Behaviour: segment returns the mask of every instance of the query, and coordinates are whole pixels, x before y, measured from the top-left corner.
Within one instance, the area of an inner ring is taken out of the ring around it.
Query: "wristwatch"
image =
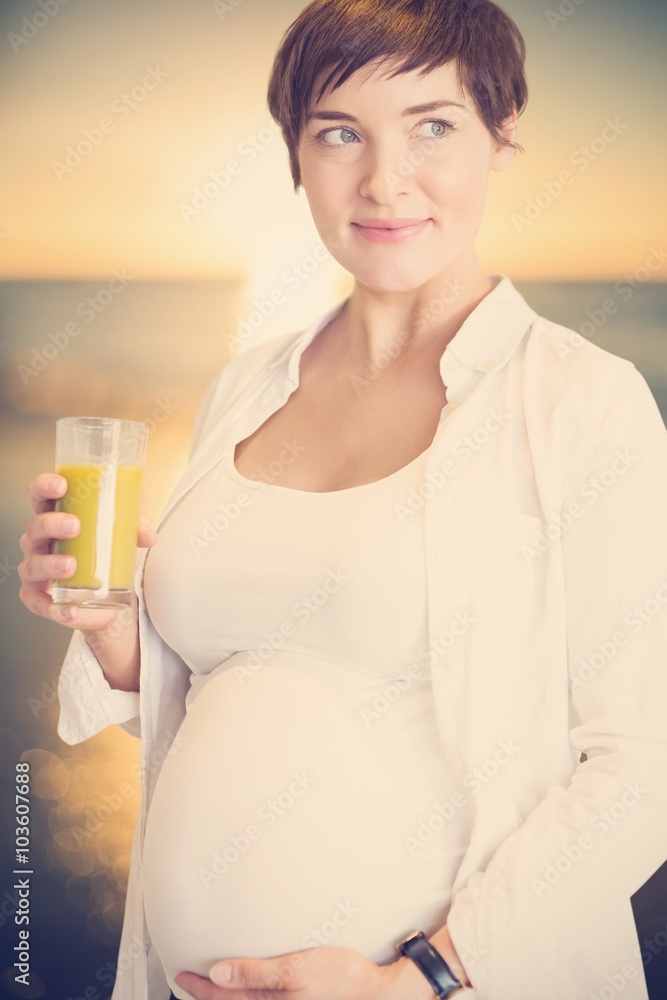
[[[401,954],[410,958],[417,966],[428,981],[437,997],[443,1000],[464,991],[464,987],[454,974],[444,959],[421,931],[412,931],[409,935],[398,943],[396,947]]]

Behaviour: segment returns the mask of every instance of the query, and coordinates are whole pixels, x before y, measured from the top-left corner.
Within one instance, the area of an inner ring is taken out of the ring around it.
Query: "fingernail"
[[[77,529],[77,519],[70,517],[63,521],[63,529],[64,533],[69,534],[74,534]]]
[[[60,618],[64,621],[72,621],[75,616],[75,610],[69,607],[66,607],[61,610],[60,614]]]
[[[231,964],[223,964],[214,966],[209,973],[212,982],[218,985],[224,985],[232,982],[233,968]]]
[[[49,489],[54,492],[62,492],[66,487],[66,481],[63,477],[55,476],[50,479],[49,484]]]
[[[61,556],[56,559],[56,571],[58,572],[65,573],[69,571],[72,566],[72,561],[71,557],[65,556]]]

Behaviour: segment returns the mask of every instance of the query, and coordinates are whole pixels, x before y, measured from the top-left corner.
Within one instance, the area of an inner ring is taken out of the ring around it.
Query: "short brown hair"
[[[401,64],[392,76],[421,68],[425,73],[454,60],[460,86],[470,95],[484,124],[497,142],[524,151],[518,143],[505,139],[499,130],[515,109],[518,115],[525,109],[528,93],[524,72],[525,44],[517,25],[503,10],[489,0],[312,0],[289,27],[276,54],[268,87],[269,110],[280,127],[288,148],[295,191],[301,183],[297,150],[317,77],[325,70],[330,70],[314,99],[316,103],[327,89],[335,90],[360,68],[381,57],[397,57]]]

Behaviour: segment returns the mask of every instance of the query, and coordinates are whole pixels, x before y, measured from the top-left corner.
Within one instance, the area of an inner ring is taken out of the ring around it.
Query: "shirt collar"
[[[507,276],[500,274],[488,276],[497,280],[495,286],[478,304],[466,318],[445,348],[440,360],[440,373],[450,401],[458,396],[476,372],[486,373],[498,370],[505,365],[527,331],[538,315],[527,303]],[[343,308],[346,300],[332,308],[314,324],[297,337],[288,350],[274,363],[276,367],[282,367],[291,383],[296,387],[299,380],[299,364],[302,353],[314,338]]]
[[[457,396],[476,372],[487,373],[501,369],[507,362],[538,315],[528,304],[507,276],[500,274],[488,276],[498,279],[494,287],[478,304],[466,318],[443,352],[440,362],[440,371],[443,382],[448,390],[448,400]]]

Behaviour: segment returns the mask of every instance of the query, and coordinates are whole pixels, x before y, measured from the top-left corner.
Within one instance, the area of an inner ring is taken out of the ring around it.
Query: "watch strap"
[[[455,993],[463,990],[462,984],[456,977],[442,956],[420,930],[410,935],[397,946],[401,954],[410,958],[417,966],[428,981],[436,995],[441,1000],[451,996]]]

